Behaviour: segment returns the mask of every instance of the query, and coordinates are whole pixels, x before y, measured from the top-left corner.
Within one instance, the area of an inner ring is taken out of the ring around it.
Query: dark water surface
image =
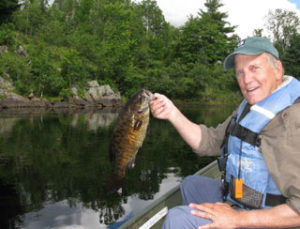
[[[198,158],[181,139],[175,130],[168,122],[151,118],[149,131],[142,147],[137,156],[134,168],[126,171],[125,186],[118,192],[109,192],[108,187],[108,181],[112,171],[112,166],[109,160],[108,148],[114,122],[117,117],[118,113],[112,110],[59,112],[50,111],[46,112],[38,111],[26,113],[22,110],[8,111],[0,111],[0,229],[15,228],[41,229],[45,228],[66,229],[86,228],[90,229],[109,228],[117,228],[162,195],[175,186],[186,176],[193,173],[214,159],[206,157]],[[215,126],[232,113],[233,107],[201,107],[181,109],[193,122],[204,123],[210,126]]]

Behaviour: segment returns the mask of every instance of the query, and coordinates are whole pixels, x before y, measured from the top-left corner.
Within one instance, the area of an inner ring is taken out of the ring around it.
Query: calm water
[[[212,158],[198,158],[182,140],[174,129],[168,122],[151,118],[149,131],[142,148],[137,155],[135,168],[127,170],[125,184],[121,192],[108,192],[108,181],[112,171],[112,166],[109,160],[108,147],[113,125],[118,113],[112,110],[71,112],[55,111],[27,113],[21,110],[11,111],[0,111],[0,228],[28,228],[32,229],[53,228],[59,229],[76,228],[117,228],[137,213],[180,182],[183,177],[193,173],[214,159]],[[200,107],[181,110],[193,121],[213,126],[222,121],[232,112],[233,107]]]

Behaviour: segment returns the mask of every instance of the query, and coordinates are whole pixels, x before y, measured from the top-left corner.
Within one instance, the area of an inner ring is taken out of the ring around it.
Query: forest
[[[115,91],[119,91],[124,98],[141,88],[146,88],[152,91],[163,93],[174,99],[201,103],[228,104],[240,101],[241,96],[235,79],[234,71],[223,71],[223,60],[234,48],[241,39],[235,32],[236,25],[232,25],[227,21],[228,13],[221,10],[222,4],[221,0],[205,0],[205,9],[199,9],[197,16],[190,16],[185,24],[178,28],[173,26],[166,21],[162,12],[155,0],[144,0],[139,3],[128,0],[54,0],[53,4],[46,0],[1,0],[0,7],[0,76],[5,79],[9,79],[14,83],[16,93],[26,96],[32,93],[37,97],[54,98],[62,99],[72,95],[71,87],[76,86],[79,90],[79,94],[83,92],[87,82],[91,80],[97,80],[99,84],[109,84]],[[272,41],[278,49],[285,68],[285,73],[300,78],[300,20],[295,12],[278,9],[266,13],[266,28],[272,36]],[[252,34],[256,36],[262,36],[264,30],[258,27]]]

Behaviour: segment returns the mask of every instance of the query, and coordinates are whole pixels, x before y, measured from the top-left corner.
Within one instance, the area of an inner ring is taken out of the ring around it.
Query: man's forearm
[[[201,141],[202,135],[201,129],[199,125],[190,121],[181,113],[179,109],[176,109],[172,115],[169,119],[169,120],[176,129],[181,136],[194,150],[198,149],[199,146]]]
[[[198,148],[201,141],[201,137],[202,133],[200,126],[194,123],[187,119],[173,103],[172,101],[165,96],[158,93],[154,94],[155,99],[151,101],[150,100],[150,105],[152,113],[153,116],[160,119],[165,119],[169,120],[179,133],[182,137],[194,150]]]
[[[240,214],[240,218],[239,227],[248,228],[285,228],[300,227],[300,215],[296,212],[290,207],[286,204],[282,204],[275,207],[274,208],[258,210],[246,211],[241,211]]]

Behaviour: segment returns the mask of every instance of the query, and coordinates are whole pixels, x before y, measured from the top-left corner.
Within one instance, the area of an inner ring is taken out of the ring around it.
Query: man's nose
[[[243,79],[246,84],[252,81],[253,79],[253,73],[251,71],[245,70],[247,71],[244,71]]]

